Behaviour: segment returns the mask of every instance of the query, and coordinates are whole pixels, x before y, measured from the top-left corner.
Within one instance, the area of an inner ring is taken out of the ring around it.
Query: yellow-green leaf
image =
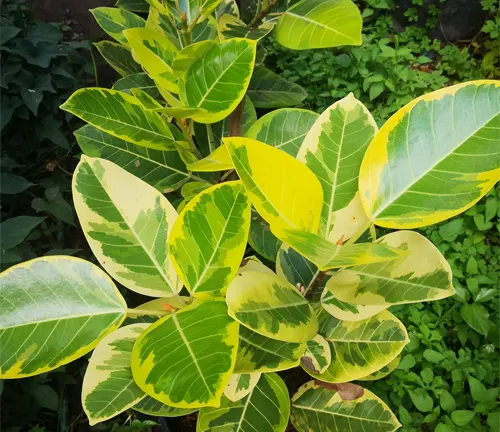
[[[175,209],[160,192],[121,168],[110,161],[83,156],[75,171],[73,179],[73,197],[76,211],[86,237],[94,254],[104,268],[117,280],[129,289],[154,297],[163,297],[175,295],[182,286],[170,260],[167,248],[167,240],[177,215]]]
[[[362,41],[361,35],[362,19],[360,11],[351,0],[302,0],[291,7],[279,17],[275,32],[276,40],[285,47],[297,50],[334,47],[344,45],[361,45]]]
[[[118,327],[124,319],[127,306],[125,301],[112,281],[100,268],[91,263],[78,258],[58,256],[48,256],[17,264],[0,274],[1,309],[0,336],[1,355],[0,360],[0,379],[21,378],[39,374],[55,369],[80,357],[92,350],[102,338]]]
[[[331,352],[329,343],[319,334],[306,343],[306,350],[301,359],[302,366],[305,370],[320,374],[327,370],[331,363]]]
[[[224,396],[232,402],[236,402],[242,399],[248,395],[258,383],[260,379],[262,374],[259,372],[255,373],[239,374],[233,374],[230,379],[224,391]]]
[[[230,14],[225,14],[218,19],[217,26],[218,33],[221,40],[233,38],[245,38],[253,40],[259,40],[264,37],[272,31],[274,27],[274,22],[268,21],[264,22],[257,27],[249,28],[248,25],[235,16]]]
[[[153,80],[145,73],[142,72],[129,75],[122,78],[115,82],[112,89],[126,92],[131,94],[131,89],[139,89],[146,92],[155,99],[159,99],[160,94]]]
[[[211,154],[204,158],[188,165],[189,170],[199,172],[214,172],[232,169],[233,168],[233,164],[230,156],[225,145],[222,145],[214,150]]]
[[[335,274],[327,284],[327,288],[340,300],[355,304],[388,307],[395,304],[403,304],[442,299],[453,295],[455,291],[452,284],[452,272],[449,264],[436,247],[421,234],[411,231],[398,231],[387,235],[377,240],[375,244],[386,245],[406,252],[406,254],[395,260],[385,263],[375,263],[343,270]]]
[[[373,381],[381,379],[387,376],[395,370],[398,366],[401,360],[401,359],[400,355],[388,364],[377,371],[369,375],[362,378],[359,378],[358,381]]]
[[[327,389],[318,385],[313,380],[301,386],[292,399],[291,421],[298,432],[308,432],[313,431],[330,432],[351,431],[356,432],[360,431],[373,432],[391,432],[396,430],[401,426],[396,417],[385,403],[370,391],[363,389],[363,395],[353,400],[344,400],[338,391]]]
[[[181,408],[196,408],[206,406],[219,406],[222,395],[234,368],[238,343],[238,324],[227,315],[227,308],[223,301],[213,300],[204,302],[197,302],[171,315],[164,317],[149,327],[136,342],[132,355],[132,369],[134,378],[139,387],[149,395],[170,406]]]
[[[311,339],[316,335],[318,326],[316,316],[308,302],[292,285],[274,275],[260,272],[244,272],[237,275],[231,283],[227,292],[226,299],[229,315],[245,326],[262,335],[282,341],[291,342],[305,342]]]
[[[146,23],[144,19],[137,15],[121,8],[105,7],[100,7],[90,10],[100,27],[110,36],[118,42],[127,45],[127,40],[123,34],[123,31],[127,29],[145,27]]]
[[[198,20],[202,21],[208,17],[215,10],[222,0],[178,0],[178,4],[182,15],[185,15],[187,23],[190,24]]]
[[[127,93],[103,88],[85,88],[76,91],[60,108],[79,117],[93,126],[116,137],[138,145],[158,150],[174,150],[174,139],[171,131],[159,114],[145,110],[135,97]]]
[[[335,297],[333,293],[327,289],[324,289],[321,296],[321,305],[329,314],[338,319],[344,321],[357,321],[366,319],[386,309],[388,307],[381,305],[370,305],[370,306],[354,304],[342,301]]]
[[[91,426],[111,418],[131,407],[147,395],[134,383],[130,364],[133,346],[136,340],[149,324],[133,324],[117,330],[105,337],[96,348],[93,353],[86,370],[82,388],[82,405]]]
[[[372,141],[365,155],[360,172],[359,185],[364,209],[375,224],[390,228],[416,228],[440,222],[464,211],[478,201],[500,178],[498,135],[500,130],[500,81],[484,80],[468,82],[445,88],[417,98],[401,109],[386,122]]]
[[[213,186],[203,191],[189,202],[181,212],[173,228],[169,242],[169,251],[176,269],[190,293],[197,298],[203,298],[224,295],[229,284],[234,277],[243,257],[246,246],[250,221],[250,202],[240,181],[233,181]]]
[[[217,46],[217,42],[210,40],[206,40],[200,42],[194,43],[185,47],[178,52],[175,56],[172,67],[174,72],[180,77],[184,76],[194,62],[201,58],[211,50]]]
[[[102,42],[94,43],[94,45],[102,56],[114,70],[124,77],[133,74],[141,73],[141,67],[133,58],[129,49],[117,43],[108,41],[100,41]]]

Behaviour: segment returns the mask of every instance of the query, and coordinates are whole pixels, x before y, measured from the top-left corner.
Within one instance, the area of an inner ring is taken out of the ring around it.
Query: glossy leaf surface
[[[136,14],[121,8],[105,7],[100,7],[90,10],[100,27],[110,36],[118,42],[127,45],[127,40],[123,34],[123,31],[127,29],[145,27],[146,21]]]
[[[260,255],[266,259],[273,262],[276,261],[277,254],[282,242],[271,232],[269,224],[253,209],[252,213],[249,236],[248,242],[253,249]]]
[[[233,374],[230,379],[224,391],[224,396],[232,402],[236,402],[242,399],[252,392],[253,388],[256,386],[260,379],[262,374],[259,372],[255,373],[241,374]]]
[[[259,40],[264,37],[272,31],[274,27],[274,23],[269,21],[263,23],[257,27],[250,29],[249,30],[248,25],[235,16],[230,14],[225,14],[218,19],[218,32],[221,39],[240,38],[245,38],[253,40]]]
[[[141,72],[126,76],[116,81],[113,86],[112,89],[126,92],[131,93],[130,89],[138,89],[146,92],[154,98],[159,98],[160,96],[159,92],[153,80],[145,73]]]
[[[322,293],[320,301],[321,301],[321,305],[329,314],[338,319],[344,321],[357,321],[366,319],[386,309],[388,307],[381,305],[370,305],[370,306],[345,302],[338,299],[332,292],[327,289],[325,289]]]
[[[133,74],[141,73],[141,67],[133,58],[129,49],[118,43],[107,41],[101,41],[94,44],[103,58],[108,62],[108,64],[122,76],[124,77]]]
[[[327,370],[331,363],[331,352],[329,344],[322,336],[318,334],[306,343],[306,350],[301,359],[302,366],[307,372],[308,370],[319,374],[323,373]]]

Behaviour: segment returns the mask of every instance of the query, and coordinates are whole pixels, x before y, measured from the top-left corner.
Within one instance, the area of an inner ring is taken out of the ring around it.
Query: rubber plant
[[[195,0],[133,2],[120,0],[120,8],[93,9],[97,21],[116,42],[99,42],[99,51],[123,76],[111,89],[91,88],[76,91],[61,108],[89,122],[75,133],[83,154],[73,176],[73,199],[81,226],[101,268],[83,259],[61,256],[43,257],[13,266],[1,275],[0,338],[0,379],[23,378],[50,371],[94,350],[83,381],[82,405],[92,425],[130,409],[155,416],[182,416],[198,411],[197,430],[284,432],[290,419],[297,431],[393,431],[401,424],[379,397],[354,382],[382,378],[393,370],[409,337],[402,323],[387,310],[393,305],[442,299],[454,294],[450,266],[433,244],[412,228],[427,226],[459,214],[477,202],[499,180],[500,81],[476,81],[445,88],[416,99],[397,112],[379,130],[369,111],[351,94],[320,114],[293,107],[306,97],[305,91],[259,65],[265,54],[256,42],[274,29],[276,40],[292,50],[361,43],[361,15],[350,0],[301,0],[287,10],[274,0],[264,1],[251,24],[241,22],[235,1]],[[301,366],[313,378],[290,397],[280,372]],[[125,288],[155,299],[135,308],[129,308],[112,278]],[[257,118],[255,108],[281,108]],[[377,239],[377,227],[386,229],[385,235]]]

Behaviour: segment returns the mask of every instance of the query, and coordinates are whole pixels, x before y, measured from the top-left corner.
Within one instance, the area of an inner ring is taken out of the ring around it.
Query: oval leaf
[[[338,319],[344,321],[356,321],[363,320],[379,313],[388,307],[381,305],[369,305],[369,306],[354,304],[346,302],[340,300],[332,294],[332,292],[326,289],[322,292],[321,299],[321,305],[329,314]]]
[[[0,332],[0,343],[2,350],[0,361],[0,379],[21,378],[39,374],[55,369],[82,356],[94,348],[102,338],[119,326],[125,317],[126,303],[111,279],[98,267],[86,261],[71,257],[49,256],[14,265],[0,275],[0,290],[2,294]]]
[[[230,379],[224,391],[224,395],[232,402],[236,402],[242,399],[246,396],[252,391],[259,381],[262,375],[259,371],[259,373],[239,374],[233,374]]]
[[[146,21],[139,16],[122,8],[104,7],[100,7],[90,10],[100,27],[110,36],[118,42],[127,45],[127,40],[123,34],[123,31],[127,29],[134,28],[145,27]]]
[[[167,249],[167,239],[177,215],[175,209],[161,193],[121,168],[109,161],[82,156],[81,161],[75,171],[73,179],[73,197],[77,214],[88,242],[97,259],[114,278],[129,289],[154,297],[172,296],[178,292],[182,286],[170,261]]]
[[[141,67],[133,58],[129,49],[117,43],[108,41],[103,41],[93,44],[98,50],[101,55],[108,63],[111,67],[124,77],[128,76],[132,74],[137,74],[141,72]]]
[[[325,372],[331,364],[331,352],[329,344],[322,336],[318,334],[312,339],[307,342],[305,352],[301,359],[302,366],[305,370],[320,374]]]
[[[369,217],[378,225],[390,228],[416,228],[436,223],[461,213],[478,201],[500,179],[498,135],[500,124],[500,81],[483,80],[464,83],[433,92],[415,99],[396,113],[385,123],[368,148],[360,172],[359,184],[363,206]]]
[[[131,94],[131,89],[138,89],[143,91],[147,93],[152,97],[159,100],[160,94],[153,80],[145,73],[136,73],[131,75],[124,77],[115,82],[112,89],[126,92]]]

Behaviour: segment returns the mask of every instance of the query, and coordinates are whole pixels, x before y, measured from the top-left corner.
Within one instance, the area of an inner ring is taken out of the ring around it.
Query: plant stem
[[[229,124],[228,125],[228,133],[229,137],[237,137],[242,136],[242,125],[243,121],[244,103],[244,97],[234,111],[230,115],[228,119]]]
[[[371,221],[369,221],[369,222],[363,225],[345,244],[346,245],[351,245],[355,243],[371,226]]]
[[[372,241],[375,241],[377,239],[376,228],[374,224],[371,224],[370,227],[370,234]]]
[[[185,140],[189,145],[190,149],[196,157],[197,159],[201,159],[201,156],[196,146],[185,122],[184,119],[178,119],[177,123],[181,129]]]
[[[252,20],[248,25],[249,30],[250,29],[254,28],[255,25],[261,21],[269,14],[272,9],[278,2],[278,0],[269,0],[268,6],[264,8],[257,14],[255,16]]]
[[[216,149],[215,145],[213,131],[211,125],[212,124],[206,124],[207,135],[209,147],[210,154],[211,153]]]
[[[171,314],[172,313],[168,311],[144,309],[132,309],[128,308],[127,311],[127,316],[145,316],[143,315],[152,316],[166,316]]]
[[[303,295],[305,297],[310,293],[311,297],[314,294],[315,290],[320,282],[325,278],[326,272],[321,271],[318,269],[311,280],[309,284],[305,289]]]

